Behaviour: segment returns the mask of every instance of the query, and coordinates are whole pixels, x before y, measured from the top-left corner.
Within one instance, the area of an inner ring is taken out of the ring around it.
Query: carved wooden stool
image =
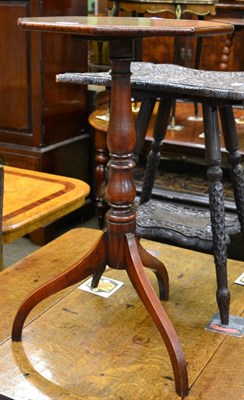
[[[230,295],[227,283],[227,244],[229,236],[239,231],[240,227],[244,233],[244,175],[241,163],[238,141],[233,114],[232,105],[242,103],[244,99],[244,72],[216,72],[191,69],[175,65],[144,63],[132,63],[132,76],[131,80],[133,93],[142,98],[142,106],[146,100],[160,98],[160,104],[154,131],[154,139],[148,159],[141,197],[141,205],[137,212],[137,232],[139,236],[144,236],[159,240],[169,238],[175,243],[201,250],[212,248],[215,260],[217,280],[217,299],[222,324],[228,324],[229,314]],[[203,103],[204,128],[207,162],[209,166],[207,174],[209,183],[209,213],[195,207],[174,205],[169,203],[155,203],[150,200],[156,172],[160,158],[162,143],[166,133],[172,102],[176,98],[185,98]],[[234,194],[239,220],[231,215],[225,218],[223,186],[221,182],[222,175],[221,164],[221,154],[217,110],[219,110],[225,143],[229,156],[232,172]],[[110,73],[92,73],[78,74],[68,73],[56,76],[59,82],[67,82],[103,85],[109,87],[111,83]],[[144,141],[146,129],[144,125],[143,133],[137,131],[137,139],[140,138],[140,142]]]

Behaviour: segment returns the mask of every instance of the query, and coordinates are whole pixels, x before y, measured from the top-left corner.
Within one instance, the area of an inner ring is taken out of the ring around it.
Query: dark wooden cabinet
[[[78,71],[82,72],[87,70],[87,43],[70,35],[43,33],[23,31],[17,26],[17,18],[29,16],[80,15],[87,15],[87,0],[38,0],[20,1],[0,1],[0,146],[0,157],[2,162],[9,165],[81,178],[89,181],[89,138],[87,127],[87,120],[88,108],[86,87],[72,85],[56,84],[55,79],[55,74],[70,71]]]

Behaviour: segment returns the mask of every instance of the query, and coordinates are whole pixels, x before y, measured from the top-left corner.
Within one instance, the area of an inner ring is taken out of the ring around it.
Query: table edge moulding
[[[6,244],[18,239],[30,233],[38,228],[54,221],[83,206],[86,198],[90,192],[90,188],[88,184],[78,179],[55,175],[46,173],[7,166],[4,166],[5,181],[4,186],[4,199],[2,223],[2,243]]]
[[[92,286],[96,287],[103,272],[107,265],[115,269],[125,269],[132,283],[158,329],[165,343],[172,364],[177,394],[182,397],[187,396],[189,390],[186,363],[181,345],[174,329],[161,303],[153,289],[147,277],[143,267],[151,268],[158,278],[161,300],[168,300],[168,274],[164,264],[144,250],[135,234],[136,224],[136,216],[134,202],[136,190],[132,174],[134,163],[132,156],[135,143],[135,130],[131,107],[130,65],[133,58],[133,40],[137,38],[159,36],[204,36],[231,33],[233,29],[232,25],[205,21],[193,21],[181,20],[123,17],[44,17],[42,18],[23,18],[18,21],[21,28],[33,30],[46,31],[80,35],[81,39],[91,40],[102,39],[109,40],[109,56],[112,68],[111,115],[108,131],[108,138],[107,142],[111,157],[109,164],[109,181],[107,189],[108,200],[111,207],[106,217],[107,227],[96,244],[87,255],[70,269],[29,295],[20,307],[16,315],[13,326],[12,335],[13,341],[21,341],[22,329],[26,318],[30,311],[41,301],[51,295],[93,274]]]

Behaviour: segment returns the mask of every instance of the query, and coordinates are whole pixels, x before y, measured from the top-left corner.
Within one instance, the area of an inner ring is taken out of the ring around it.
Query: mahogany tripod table
[[[135,234],[136,218],[134,203],[136,190],[132,175],[134,164],[132,157],[135,141],[135,130],[131,107],[130,65],[133,58],[133,40],[137,38],[160,36],[205,36],[231,33],[233,29],[232,25],[207,21],[196,21],[141,18],[109,17],[94,17],[53,17],[23,18],[18,21],[20,26],[25,29],[63,33],[80,35],[80,39],[91,40],[109,40],[109,54],[112,65],[112,81],[110,119],[107,142],[111,157],[109,164],[109,181],[107,189],[108,200],[111,207],[106,217],[107,227],[98,242],[85,257],[68,270],[31,294],[20,307],[14,321],[12,335],[13,341],[20,341],[24,322],[28,314],[40,301],[57,292],[92,275],[94,288],[98,284],[99,280],[107,265],[115,269],[125,269],[138,294],[154,321],[164,341],[171,360],[175,381],[176,391],[180,397],[185,397],[188,393],[188,379],[185,360],[182,349],[175,331],[169,319],[151,285],[142,267],[148,267],[156,273],[160,290],[160,298],[164,300],[168,299],[168,275],[164,264],[148,253],[141,245]]]

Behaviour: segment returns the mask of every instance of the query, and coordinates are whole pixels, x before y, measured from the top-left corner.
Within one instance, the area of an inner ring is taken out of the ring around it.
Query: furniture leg
[[[93,274],[91,285],[91,289],[92,287],[93,289],[97,287],[102,276],[106,268],[106,265],[103,265],[101,269],[100,269],[96,272]]]
[[[222,177],[221,162],[221,151],[218,124],[217,108],[203,103],[204,129],[205,136],[206,156],[209,167],[207,172],[209,189],[209,204],[211,219],[213,242],[213,250],[216,270],[217,282],[217,301],[220,313],[221,323],[227,325],[229,321],[230,294],[227,281],[227,249],[225,223],[224,196],[223,186],[221,181]]]
[[[220,70],[224,71],[227,70],[230,58],[233,45],[234,35],[235,37],[235,31],[231,34],[227,35],[226,40],[221,57],[220,65],[219,66]]]
[[[185,397],[188,393],[188,381],[185,360],[181,346],[175,331],[152,287],[144,271],[139,252],[136,238],[134,234],[127,234],[126,237],[127,245],[126,251],[127,273],[134,287],[149,313],[158,329],[164,341],[171,360],[175,379],[176,391],[180,397]]]
[[[12,330],[12,340],[16,342],[21,341],[23,325],[28,315],[33,308],[44,299],[82,280],[93,274],[98,270],[106,267],[106,249],[107,251],[106,233],[104,233],[94,247],[82,260],[65,272],[39,288],[27,297],[20,307],[15,317]]]
[[[135,125],[136,135],[136,142],[135,146],[134,151],[135,158],[138,158],[138,156],[141,152],[144,144],[149,125],[153,112],[154,107],[156,102],[156,97],[143,97],[138,115],[136,119]]]
[[[241,230],[244,235],[244,172],[243,168],[241,164],[241,155],[239,151],[239,145],[238,138],[233,110],[232,106],[230,105],[228,106],[220,107],[219,110],[222,126],[223,136],[224,134],[225,146],[229,154],[229,159],[231,166],[231,175],[233,184],[233,188],[237,211],[237,212],[241,226]]]
[[[140,198],[140,204],[142,204],[150,199],[155,179],[156,172],[160,161],[162,142],[165,137],[172,107],[173,100],[169,98],[161,98],[160,100],[159,107],[155,124],[153,135],[154,139],[152,143],[151,150],[148,155],[147,160],[146,172],[144,177],[142,190]]]
[[[160,300],[164,300],[164,301],[168,300],[169,296],[169,283],[168,274],[165,265],[155,257],[152,256],[149,252],[144,249],[138,239],[137,243],[138,249],[142,262],[143,266],[150,269],[155,273],[159,287],[159,296]],[[107,266],[105,265],[93,275],[91,286],[93,288],[97,287],[102,276]]]
[[[169,296],[169,283],[168,274],[164,264],[161,262],[155,257],[154,257],[147,251],[143,248],[139,241],[138,242],[138,249],[139,253],[143,266],[152,270],[155,274],[158,282],[159,288],[159,296],[160,300],[168,300]]]
[[[194,67],[195,69],[199,69],[200,65],[201,52],[202,48],[202,42],[203,38],[201,37],[197,37],[196,42],[196,51],[194,63]],[[195,118],[197,119],[199,114],[198,104],[197,101],[194,101]],[[200,20],[204,20],[204,17],[199,15],[198,18]]]
[[[194,67],[195,69],[199,69],[201,53],[202,45],[202,37],[198,37],[197,40],[196,47],[196,51]],[[199,113],[198,104],[195,100],[194,103],[195,118],[198,118]]]
[[[176,37],[174,39],[174,55],[173,64],[179,65],[180,63],[180,56],[179,58],[180,52],[180,44],[179,39],[180,38]],[[171,116],[170,129],[174,129],[175,128],[175,124],[176,106],[176,100],[175,98],[172,102],[172,104],[171,108],[172,108],[171,112]],[[180,14],[178,16],[176,10],[176,19],[182,18],[181,17],[181,7],[178,7],[176,8],[180,10]]]
[[[104,226],[104,217],[108,209],[108,205],[104,199],[104,187],[106,183],[105,174],[106,176],[106,166],[109,159],[109,155],[107,150],[106,139],[106,133],[101,131],[95,130],[95,159],[96,165],[95,169],[96,185],[96,207],[98,215],[98,223],[101,230]]]

